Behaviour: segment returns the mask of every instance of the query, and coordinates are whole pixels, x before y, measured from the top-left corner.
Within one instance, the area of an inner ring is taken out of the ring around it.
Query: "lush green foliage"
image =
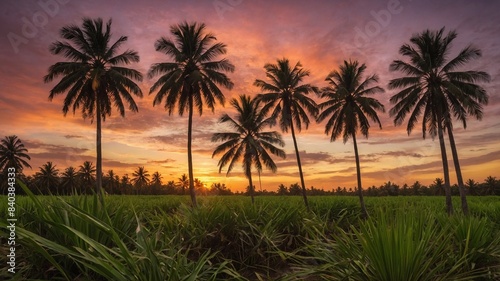
[[[496,197],[470,197],[471,217],[458,216],[446,217],[441,197],[400,197],[366,198],[366,205],[372,215],[367,221],[359,221],[360,209],[355,197],[311,197],[309,213],[300,201],[300,197],[257,197],[255,205],[251,205],[248,197],[200,197],[200,208],[191,208],[188,196],[107,196],[102,207],[94,196],[53,197],[35,196],[28,197],[18,196],[18,245],[19,279],[34,278],[45,280],[260,280],[303,280],[307,277],[313,280],[489,280],[500,277],[500,203]],[[0,213],[6,215],[6,197],[1,197]],[[2,238],[7,234],[4,221],[1,227]]]

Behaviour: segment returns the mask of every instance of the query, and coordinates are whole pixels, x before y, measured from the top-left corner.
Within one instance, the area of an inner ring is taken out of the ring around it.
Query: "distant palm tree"
[[[181,189],[181,195],[185,195],[185,189],[189,187],[189,179],[186,174],[184,174],[179,178],[178,179],[178,185]]]
[[[231,90],[233,83],[223,72],[234,72],[234,66],[226,59],[215,60],[218,56],[226,53],[226,45],[220,42],[215,44],[216,37],[211,33],[206,33],[205,24],[191,23],[184,23],[171,26],[170,31],[174,38],[170,39],[163,37],[156,41],[155,46],[156,50],[165,54],[171,58],[172,62],[154,63],[147,74],[151,78],[157,75],[162,75],[150,88],[150,93],[157,91],[153,105],[161,104],[165,98],[165,108],[170,116],[177,105],[180,117],[187,111],[188,115],[188,134],[187,139],[189,187],[193,207],[197,205],[194,184],[192,153],[192,127],[193,113],[196,108],[201,116],[204,103],[214,112],[214,107],[217,102],[224,104],[225,98],[218,85]]]
[[[204,195],[205,195],[206,192],[205,185],[202,181],[197,178],[194,179],[194,184],[196,191]]]
[[[124,195],[125,194],[129,193],[130,187],[131,189],[130,179],[127,173],[121,178],[120,182],[120,186],[123,191]]]
[[[143,165],[142,167],[138,167],[136,171],[135,170],[133,174],[132,182],[139,192],[140,194],[141,189],[147,185],[150,181],[149,177],[150,175],[147,170],[146,171]]]
[[[267,64],[264,66],[269,82],[257,79],[254,83],[255,86],[260,87],[264,93],[258,95],[258,99],[266,103],[263,110],[266,112],[272,109],[272,117],[278,120],[279,125],[282,131],[286,133],[290,128],[294,146],[301,183],[303,199],[308,210],[309,206],[306,194],[306,190],[295,132],[295,126],[300,133],[303,123],[307,129],[310,122],[307,112],[315,118],[318,112],[316,102],[308,96],[309,93],[318,92],[317,87],[307,84],[301,84],[303,79],[311,73],[307,70],[303,69],[299,61],[292,68],[288,59],[284,58],[278,60],[276,64]]]
[[[78,177],[76,169],[74,167],[70,166],[71,167],[66,168],[61,177],[61,187],[64,189],[65,193],[69,194],[73,193],[78,185]]]
[[[31,165],[24,159],[31,160],[30,156],[26,153],[28,152],[21,140],[15,135],[10,136],[5,136],[0,142],[0,171],[5,172],[7,168],[15,168],[16,173],[22,173],[23,168],[26,167],[31,169]]]
[[[370,125],[369,119],[378,124],[380,129],[382,128],[379,118],[376,111],[384,112],[384,106],[376,99],[369,96],[385,91],[380,87],[371,85],[379,81],[377,75],[373,75],[363,78],[366,68],[365,64],[359,65],[358,61],[344,61],[344,64],[339,66],[339,70],[334,70],[327,76],[326,80],[330,85],[321,90],[321,97],[327,100],[318,106],[322,110],[317,119],[318,123],[328,118],[325,128],[326,135],[331,134],[330,141],[334,141],[341,136],[345,144],[350,137],[353,140],[357,175],[357,191],[361,206],[362,216],[365,219],[368,215],[363,198],[359,155],[357,144],[356,135],[359,129],[363,136],[368,137]]]
[[[57,41],[52,44],[50,50],[52,54],[65,56],[69,61],[56,63],[49,68],[48,73],[44,78],[46,84],[59,77],[63,77],[50,92],[49,100],[60,94],[67,92],[63,105],[63,112],[65,116],[71,108],[74,114],[80,108],[84,119],[89,117],[92,121],[96,121],[96,137],[97,171],[96,192],[101,197],[102,179],[102,157],[101,134],[101,121],[105,121],[106,116],[110,116],[112,107],[116,107],[122,117],[126,116],[123,98],[131,111],[137,112],[138,108],[131,94],[142,98],[142,91],[133,80],[142,81],[142,74],[136,70],[120,66],[140,61],[137,52],[130,50],[117,54],[119,47],[127,40],[127,36],[121,36],[118,40],[111,44],[111,19],[104,26],[102,18],[95,19],[84,18],[82,27],[71,25],[61,28],[60,35],[65,41]]]
[[[428,131],[433,138],[438,135],[440,144],[444,175],[447,211],[450,215],[453,211],[448,166],[443,131],[447,129],[457,177],[463,213],[468,215],[468,206],[454,138],[452,132],[452,115],[461,122],[465,129],[467,117],[471,115],[478,119],[482,119],[482,105],[487,104],[488,98],[486,91],[475,83],[481,81],[486,82],[490,80],[489,74],[481,71],[456,71],[456,69],[471,60],[481,56],[480,50],[471,46],[462,49],[455,58],[448,60],[447,56],[450,51],[452,41],[456,38],[457,34],[453,30],[444,36],[444,27],[438,31],[427,30],[410,38],[411,44],[404,44],[400,49],[400,54],[407,57],[410,62],[396,60],[391,63],[390,70],[395,71],[400,71],[409,76],[390,80],[389,89],[403,88],[391,98],[391,103],[396,104],[390,111],[391,116],[395,116],[394,123],[399,126],[404,120],[407,114],[412,111],[407,127],[408,135],[412,131],[423,111],[422,131],[424,139]]]
[[[43,164],[39,171],[35,175],[35,180],[38,186],[43,189],[48,193],[52,193],[52,188],[55,192],[55,194],[59,194],[59,182],[60,180],[58,174],[59,171],[52,162],[48,162]]]
[[[485,189],[484,194],[487,195],[495,195],[495,191],[497,183],[497,181],[495,177],[489,176],[485,179]]]
[[[212,142],[224,142],[217,146],[212,156],[223,154],[218,163],[220,173],[225,166],[228,166],[227,175],[233,168],[235,163],[242,161],[244,174],[249,181],[249,192],[251,196],[252,203],[254,203],[254,186],[252,180],[251,171],[253,165],[259,173],[264,166],[276,173],[277,167],[270,154],[285,158],[286,154],[283,150],[274,145],[284,147],[284,142],[280,134],[275,131],[262,131],[267,127],[271,126],[273,122],[273,117],[266,117],[266,112],[262,110],[261,102],[246,95],[240,95],[239,100],[235,99],[231,99],[231,104],[237,111],[235,118],[230,117],[227,113],[223,115],[218,122],[230,125],[231,132],[215,133],[212,138]]]
[[[105,176],[104,177],[104,184],[109,193],[118,193],[119,179],[119,177],[115,174],[113,170],[109,170]]]
[[[95,172],[96,174],[96,169],[92,162],[88,161],[86,161],[81,165],[79,166],[78,175],[80,181],[83,185],[81,192],[86,193],[89,187],[93,186],[95,183],[96,179]]]
[[[472,179],[468,179],[466,185],[469,191],[469,194],[472,195],[478,195],[477,189],[478,185],[478,183]]]
[[[162,176],[157,170],[154,174],[153,172],[151,183],[152,185],[161,186],[162,184]]]

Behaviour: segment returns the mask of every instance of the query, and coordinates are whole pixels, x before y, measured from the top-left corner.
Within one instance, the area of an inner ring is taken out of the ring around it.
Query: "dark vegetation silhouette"
[[[65,115],[72,110],[74,114],[80,109],[83,119],[89,118],[92,122],[96,122],[96,193],[101,197],[102,179],[102,159],[101,122],[105,122],[106,116],[111,116],[111,111],[114,106],[123,118],[125,114],[124,100],[128,105],[129,110],[137,113],[138,107],[134,100],[133,95],[141,98],[143,94],[140,88],[134,81],[142,81],[143,76],[139,71],[122,66],[139,61],[139,56],[137,52],[129,49],[122,53],[118,53],[119,48],[128,40],[127,36],[121,36],[111,44],[111,19],[105,25],[101,18],[94,19],[84,18],[81,27],[76,25],[70,25],[63,27],[60,31],[60,35],[64,41],[56,41],[50,47],[50,52],[55,55],[60,55],[69,60],[56,63],[49,67],[48,73],[44,78],[44,83],[49,83],[56,79],[60,78],[58,83],[50,90],[49,101],[59,95],[66,93],[63,103],[63,114]]]

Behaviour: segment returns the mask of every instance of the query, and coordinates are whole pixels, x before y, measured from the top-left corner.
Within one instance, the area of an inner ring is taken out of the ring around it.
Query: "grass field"
[[[200,205],[196,210],[189,207],[189,198],[180,196],[106,196],[104,206],[99,205],[96,197],[18,197],[16,199],[16,275],[8,274],[5,260],[8,252],[6,240],[9,234],[4,221],[1,222],[1,279],[28,280],[283,280],[500,280],[500,201],[498,197],[469,197],[471,217],[456,215],[449,217],[445,214],[444,197],[401,197],[365,198],[370,217],[367,221],[360,220],[358,202],[356,197],[310,197],[311,212],[306,211],[300,197],[257,197],[255,206],[251,205],[250,198],[241,196],[199,197]],[[0,197],[0,215],[7,218],[7,197]],[[454,205],[459,206],[457,197]]]

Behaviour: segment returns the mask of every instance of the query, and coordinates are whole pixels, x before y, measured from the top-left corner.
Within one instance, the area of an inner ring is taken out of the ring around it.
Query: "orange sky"
[[[169,36],[169,26],[185,20],[205,22],[209,30],[228,46],[227,57],[237,68],[230,76],[235,85],[233,90],[224,92],[227,100],[239,94],[257,95],[259,90],[251,84],[256,79],[265,79],[264,64],[286,56],[293,62],[299,61],[312,73],[305,82],[325,87],[324,77],[345,59],[356,59],[368,66],[367,74],[377,73],[380,77],[379,85],[385,88],[389,80],[400,74],[388,72],[390,61],[401,58],[397,49],[409,40],[410,36],[427,28],[438,29],[445,26],[458,32],[451,55],[471,42],[483,51],[483,57],[469,64],[467,68],[488,71],[493,81],[485,86],[491,97],[482,121],[470,120],[466,130],[455,124],[455,135],[465,179],[472,178],[479,182],[490,175],[499,176],[500,164],[500,107],[498,69],[500,62],[500,23],[496,14],[500,7],[497,1],[410,1],[316,1],[306,4],[301,1],[247,1],[243,0],[191,1],[176,2],[171,1],[107,1],[42,0],[36,1],[2,1],[0,32],[3,39],[0,44],[0,121],[0,137],[17,134],[28,148],[33,168],[27,174],[35,173],[44,162],[51,161],[62,171],[70,165],[77,166],[87,160],[95,162],[95,125],[77,115],[62,116],[62,95],[48,102],[49,91],[55,84],[44,84],[42,79],[50,65],[63,59],[49,53],[48,46],[57,39],[61,26],[74,23],[79,24],[82,16],[112,18],[114,36],[127,35],[129,39],[122,49],[130,48],[139,52],[141,62],[131,66],[145,74],[152,63],[167,60],[166,56],[154,51],[153,42],[161,36]],[[144,166],[151,174],[158,170],[166,181],[175,180],[187,171],[186,141],[187,117],[168,116],[162,106],[152,107],[153,95],[147,95],[153,81],[146,78],[140,86],[146,95],[137,101],[139,113],[127,112],[123,119],[115,111],[103,126],[103,158],[104,172],[112,168],[118,175],[130,174],[139,166]],[[387,181],[412,184],[416,179],[428,185],[437,177],[443,177],[438,140],[422,139],[419,127],[408,137],[404,126],[395,128],[387,113],[381,115],[383,130],[372,126],[369,139],[359,138],[363,186],[379,185]],[[303,130],[298,136],[306,185],[327,189],[355,185],[355,167],[352,143],[330,142],[322,124],[314,124],[307,130]],[[217,162],[211,155],[216,144],[210,142],[211,134],[226,129],[216,122],[222,113],[232,113],[227,103],[226,107],[218,106],[213,114],[206,108],[202,116],[195,116],[193,144],[196,176],[207,183],[222,182],[234,190],[241,190],[248,183],[238,167],[228,176],[218,173]],[[262,188],[274,191],[281,182],[288,185],[299,181],[291,136],[285,133],[287,159],[278,161],[278,173],[263,171]],[[389,97],[395,93],[388,90],[377,97],[389,109]],[[455,184],[456,180],[450,161],[451,181]]]

